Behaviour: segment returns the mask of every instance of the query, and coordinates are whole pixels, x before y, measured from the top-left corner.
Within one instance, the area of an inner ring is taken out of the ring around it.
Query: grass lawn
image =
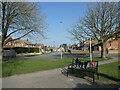
[[[118,64],[120,64],[120,62],[115,62],[107,64],[104,65],[100,65],[99,68],[99,72],[100,80],[104,80],[110,82],[108,81],[112,81],[119,82],[120,84],[120,70],[118,70]]]
[[[22,74],[34,72],[39,71],[48,70],[57,68],[61,68],[67,66],[71,63],[72,59],[70,58],[64,58],[61,60],[62,59],[47,60],[23,60],[9,61],[3,61],[2,64],[2,76],[5,77],[17,74]],[[99,60],[97,61],[106,60],[106,59],[97,58],[93,58],[93,60]],[[81,58],[79,59],[83,61],[89,60],[89,58]],[[107,59],[109,59],[108,57]]]
[[[16,74],[20,74],[29,73],[37,71],[47,70],[57,68],[64,67],[71,63],[71,59],[61,59],[63,60],[59,59],[54,59],[56,60],[23,60],[9,61],[4,61],[2,64],[2,75],[3,77],[10,76]]]

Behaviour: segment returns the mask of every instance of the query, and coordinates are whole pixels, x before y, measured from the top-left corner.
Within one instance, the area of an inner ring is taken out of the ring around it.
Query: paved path
[[[57,69],[46,71],[39,72],[28,74],[12,76],[10,77],[4,78],[2,84],[4,89],[5,88],[94,88],[92,87],[97,88],[110,87],[112,87],[106,84],[100,84],[102,83],[96,84],[92,84],[91,80],[92,82],[91,78],[85,79],[75,77],[71,76],[67,77],[60,72],[61,69],[59,69],[61,68]]]
[[[61,68],[57,69],[56,69],[45,71],[43,71],[32,73],[20,75],[16,75],[8,77],[2,79],[2,82],[3,88],[95,88],[112,87],[112,85],[109,85],[109,82],[104,83],[99,81],[100,80],[96,81],[98,83],[96,84],[92,84],[92,79],[90,78],[82,79],[84,78],[79,78],[71,76],[66,77],[65,75],[61,74]],[[115,58],[107,61],[100,62],[100,64],[110,63],[111,62],[115,62],[119,60],[116,58]]]
[[[105,64],[113,62],[117,62],[120,61],[118,57],[114,57],[110,60],[107,60],[99,62],[99,65]]]

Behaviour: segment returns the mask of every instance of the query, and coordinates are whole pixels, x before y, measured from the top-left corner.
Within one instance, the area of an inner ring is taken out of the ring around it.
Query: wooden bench
[[[80,74],[81,71],[83,73],[81,74],[85,74],[83,75],[88,76],[92,78],[93,79],[93,83],[95,83],[95,77],[96,75],[98,80],[99,79],[98,70],[98,61],[91,61],[93,62],[89,61],[85,61],[87,62],[79,62],[78,65],[72,64],[68,65],[68,68],[66,74],[67,72],[67,77],[69,73],[73,73],[78,72]]]

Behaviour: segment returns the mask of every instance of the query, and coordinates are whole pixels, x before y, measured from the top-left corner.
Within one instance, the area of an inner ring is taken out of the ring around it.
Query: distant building
[[[57,51],[60,51],[65,52],[65,49],[62,47],[60,47],[60,49],[59,47]]]
[[[45,45],[44,47],[44,44],[34,44],[34,47],[41,48],[39,49],[44,49]]]
[[[34,47],[34,45],[32,44],[33,43],[27,40],[22,40],[18,39],[20,40],[15,40],[14,43],[14,47]]]
[[[42,44],[34,44],[27,39],[28,40],[23,40],[19,39],[17,40],[13,40],[10,36],[5,42],[4,44],[4,48],[8,48],[19,47],[33,47],[43,49],[46,47]]]
[[[76,44],[74,44],[68,47],[73,50],[78,50],[79,48],[80,47]]]
[[[119,40],[113,40],[113,41],[110,39],[107,44],[106,47],[107,48],[110,50],[118,50],[119,48]]]
[[[14,42],[12,38],[13,37],[8,37],[5,41],[3,47],[6,48],[6,47],[10,48],[14,46]]]
[[[71,49],[76,50],[88,51],[90,46],[90,40],[87,40],[85,41],[79,45],[78,44],[74,44],[70,46]],[[119,44],[118,40],[113,39],[115,40],[111,39],[110,39],[107,41],[106,48],[109,50],[113,50],[111,49],[118,50],[119,46],[117,45]],[[101,51],[101,48],[99,44],[96,40],[91,40],[92,50],[95,51]]]

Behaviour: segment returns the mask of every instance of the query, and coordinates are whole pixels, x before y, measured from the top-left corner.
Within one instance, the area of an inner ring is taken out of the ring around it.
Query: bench
[[[80,62],[76,65],[77,64],[72,64],[68,65],[67,72],[67,77],[69,73],[73,73],[72,74],[77,72],[79,75],[81,73],[85,75],[83,76],[88,76],[92,78],[93,83],[95,83],[95,77],[96,75],[98,80],[99,79],[98,70],[98,61],[91,61],[93,62],[90,61],[82,62],[78,61]]]
[[[66,68],[62,68],[61,71],[61,73],[67,76],[68,76],[68,70]]]

